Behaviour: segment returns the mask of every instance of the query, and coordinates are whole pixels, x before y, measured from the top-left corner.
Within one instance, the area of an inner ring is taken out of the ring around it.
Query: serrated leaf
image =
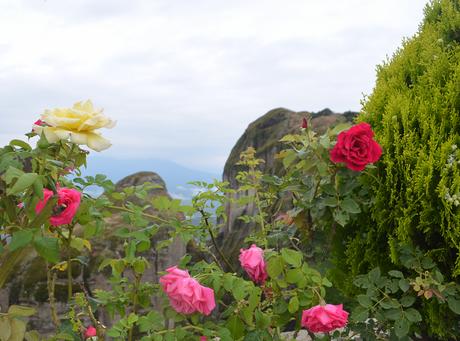
[[[422,319],[421,315],[417,310],[413,308],[410,308],[406,310],[405,309],[404,313],[406,317],[409,321],[414,323],[422,321]]]
[[[404,278],[404,276],[402,272],[400,271],[394,270],[392,270],[388,272],[389,275],[393,277],[400,278]]]
[[[299,308],[299,300],[297,296],[293,296],[290,300],[288,304],[288,309],[291,314],[293,314],[297,312]]]
[[[366,308],[370,308],[373,304],[372,300],[366,295],[359,295],[358,294],[357,299],[360,305]]]
[[[244,324],[238,316],[239,315],[233,314],[227,321],[226,326],[235,340],[237,340],[243,336],[244,334],[244,327],[243,329]]]
[[[448,306],[452,312],[453,311],[455,313],[460,315],[460,300],[458,300],[452,297],[448,297],[447,300]]]
[[[303,255],[298,251],[297,251],[290,249],[285,248],[281,249],[281,255],[284,261],[289,264],[295,267],[300,267],[302,262]]]
[[[361,212],[361,210],[358,204],[352,198],[348,197],[347,197],[340,203],[340,207],[345,211],[352,214],[356,214]]]
[[[39,255],[48,261],[54,263],[58,263],[60,254],[59,247],[59,243],[57,238],[47,237],[36,237],[34,240],[34,246]]]
[[[13,186],[13,187],[7,190],[7,195],[14,195],[19,193],[23,191],[32,185],[38,177],[38,173],[25,173],[19,177]]]
[[[396,320],[395,323],[394,328],[396,336],[400,337],[401,338],[407,335],[409,331],[410,325],[409,321],[403,318],[402,319]]]
[[[400,279],[398,283],[399,286],[402,291],[405,292],[410,288],[410,282],[405,279]]]
[[[33,231],[29,229],[24,229],[26,230],[22,230],[14,232],[10,243],[8,246],[10,251],[14,251],[15,250],[23,247],[27,245],[32,241],[33,237]]]
[[[267,264],[267,271],[270,278],[275,279],[282,273],[284,267],[284,263],[283,258],[277,255],[268,259]]]
[[[356,322],[360,322],[365,321],[369,316],[369,310],[361,306],[359,306],[353,310],[351,315],[351,319]]]

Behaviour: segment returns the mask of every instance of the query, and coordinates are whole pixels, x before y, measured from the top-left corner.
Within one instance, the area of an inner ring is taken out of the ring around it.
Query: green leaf
[[[11,335],[8,341],[23,341],[26,329],[26,323],[23,321],[19,319],[11,319],[10,321]]]
[[[359,295],[358,294],[357,299],[360,305],[366,308],[368,308],[372,307],[373,303],[371,299],[371,298],[366,295]]]
[[[448,308],[449,306],[450,310],[454,312],[455,313],[460,315],[460,300],[457,300],[451,296],[447,298]]]
[[[10,337],[11,333],[10,318],[9,320],[7,316],[4,316],[0,317],[0,341],[8,341]]]
[[[369,310],[361,306],[358,306],[353,310],[351,315],[351,319],[356,322],[360,322],[365,321],[369,316]]]
[[[12,146],[17,146],[27,151],[31,151],[32,149],[30,145],[24,141],[16,139],[14,139],[10,141],[9,145]]]
[[[26,332],[24,337],[26,341],[40,341],[40,336],[38,332],[34,330],[32,331]]]
[[[281,249],[281,255],[284,261],[289,264],[297,268],[301,266],[303,256],[300,252],[290,249],[285,248]]]
[[[333,217],[336,222],[343,227],[344,226],[347,224],[350,218],[349,214],[345,211],[341,209],[335,209],[333,213]]]
[[[400,279],[398,283],[399,286],[402,291],[405,292],[409,289],[410,285],[409,281],[408,281],[405,279]]]
[[[266,314],[260,311],[261,310],[256,310],[255,313],[256,326],[257,328],[262,330],[268,328],[270,324],[270,317]]]
[[[288,305],[288,309],[291,314],[293,314],[297,312],[299,308],[299,300],[297,296],[293,296],[290,300]]]
[[[381,273],[379,268],[377,267],[370,271],[368,275],[369,277],[370,282],[375,283],[380,279]]]
[[[9,245],[9,250],[12,251],[21,248],[25,246],[31,242],[33,238],[33,231],[29,229],[25,229],[27,230],[22,230],[14,232],[12,236],[11,242]]]
[[[414,304],[415,300],[416,300],[414,296],[403,296],[400,301],[401,305],[404,307],[409,307]]]
[[[385,310],[384,316],[390,320],[396,321],[402,318],[402,314],[401,309],[392,308],[394,309]]]
[[[414,323],[422,321],[422,318],[420,314],[417,310],[413,308],[410,308],[406,310],[405,309],[404,313],[406,317],[409,321]]]
[[[400,337],[400,338],[405,336],[407,335],[409,331],[410,325],[409,321],[403,318],[402,319],[396,320],[395,323],[394,328],[396,336]]]
[[[270,278],[274,279],[276,278],[283,272],[284,264],[283,258],[277,255],[276,256],[269,258],[267,262],[267,271]]]
[[[388,272],[389,275],[393,277],[400,278],[404,278],[404,276],[402,272],[400,271],[394,270],[392,270]]]
[[[243,336],[244,334],[244,324],[238,316],[237,314],[233,314],[228,320],[226,326],[235,340],[237,340]]]
[[[348,197],[347,197],[340,203],[340,207],[345,211],[352,214],[356,214],[361,212],[361,210],[359,206],[352,198]]]
[[[297,283],[304,279],[304,275],[301,269],[295,268],[297,269],[291,269],[287,271],[286,276],[286,281],[293,284]]]
[[[32,185],[38,177],[38,174],[34,173],[26,173],[22,175],[21,175],[13,186],[13,187],[7,190],[7,195],[13,195],[21,192]]]
[[[13,317],[28,317],[34,315],[36,312],[35,308],[22,306],[16,305],[11,305],[8,310],[8,314]]]
[[[41,256],[48,261],[54,263],[58,263],[60,254],[59,249],[59,243],[57,238],[45,237],[36,237],[34,241],[34,245],[37,252]]]

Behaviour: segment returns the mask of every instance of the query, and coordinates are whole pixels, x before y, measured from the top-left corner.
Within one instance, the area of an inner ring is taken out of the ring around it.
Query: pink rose
[[[193,278],[189,275],[187,271],[181,270],[175,266],[165,270],[169,273],[160,278],[160,282],[163,288],[163,290],[169,297],[171,306],[179,313],[190,314],[197,311],[208,316],[215,307],[215,301],[213,289],[201,285]]]
[[[58,196],[58,200],[57,205],[53,210],[53,214],[50,218],[50,224],[53,226],[58,226],[66,224],[70,224],[79,207],[81,199],[81,193],[75,189],[63,188],[58,188],[57,192]],[[43,200],[39,201],[36,206],[35,210],[38,215],[42,211],[49,199],[53,196],[53,192],[48,189],[44,189],[43,192],[44,196]]]
[[[348,318],[349,313],[343,310],[343,304],[337,305],[325,304],[327,305],[318,305],[311,308],[303,311],[301,325],[306,328],[311,332],[316,333],[320,332],[325,333],[329,332],[338,328],[342,328],[347,324]]]
[[[97,336],[97,331],[95,327],[91,326],[89,326],[86,330],[84,334],[85,338],[89,338],[92,337]]]
[[[337,143],[330,152],[330,158],[333,163],[345,163],[347,168],[356,171],[363,171],[367,164],[373,163],[378,161],[382,153],[382,148],[373,138],[374,134],[369,123],[360,123],[343,132],[338,135]]]
[[[256,283],[263,284],[268,277],[266,269],[266,265],[263,257],[263,253],[264,253],[262,249],[253,244],[248,250],[241,249],[239,258],[241,265],[246,272],[252,280]]]
[[[200,339],[200,341],[207,341],[207,337],[205,336],[201,336]]]

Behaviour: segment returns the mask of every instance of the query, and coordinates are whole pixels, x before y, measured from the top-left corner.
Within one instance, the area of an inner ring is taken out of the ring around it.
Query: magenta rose
[[[90,338],[96,336],[97,336],[97,331],[95,327],[91,326],[89,326],[86,330],[84,335],[86,339],[87,338]]]
[[[256,283],[263,284],[268,277],[266,269],[266,264],[263,255],[264,253],[262,249],[253,244],[250,248],[245,250],[241,248],[239,258],[241,265],[246,272],[252,280]]]
[[[169,298],[171,306],[179,313],[190,314],[198,311],[199,312],[205,315],[209,315],[216,306],[213,289],[200,285],[197,280],[196,280],[189,275],[187,271],[181,270],[176,266],[166,269],[168,273],[160,278],[160,282],[163,288],[163,290]]]
[[[378,161],[382,153],[382,148],[373,138],[374,134],[369,123],[360,123],[343,132],[338,135],[337,143],[330,152],[330,158],[333,163],[345,163],[346,167],[355,171],[363,171],[366,165]]]
[[[348,317],[349,313],[343,310],[343,304],[337,305],[327,304],[325,305],[318,305],[311,308],[303,311],[301,325],[307,329],[311,332],[316,333],[320,332],[325,333],[335,330],[335,329],[344,327],[348,321]]]
[[[63,188],[58,188],[57,192],[58,198],[57,206],[53,210],[53,214],[50,218],[50,224],[53,226],[58,226],[68,224],[70,224],[78,209],[81,201],[81,193],[75,189]],[[35,208],[36,213],[38,214],[42,211],[49,199],[53,196],[53,192],[48,189],[44,189],[43,191],[44,199],[38,202]]]

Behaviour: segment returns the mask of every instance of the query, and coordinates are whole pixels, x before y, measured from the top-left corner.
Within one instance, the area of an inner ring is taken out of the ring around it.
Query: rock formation
[[[280,174],[283,165],[275,159],[275,155],[280,152],[283,146],[279,141],[285,135],[299,132],[303,117],[310,117],[312,129],[321,134],[325,132],[327,128],[342,122],[351,121],[357,113],[348,111],[342,114],[332,112],[329,108],[316,113],[303,112],[296,112],[283,108],[278,108],[270,111],[250,124],[233,148],[225,165],[223,175],[223,181],[228,181],[233,189],[239,188],[236,176],[241,169],[237,164],[241,153],[249,147],[256,148],[256,157],[265,161],[261,166],[261,171],[267,174]],[[253,203],[242,206],[234,204],[226,204],[227,221],[222,223],[222,227],[218,238],[226,254],[235,262],[238,257],[239,250],[243,245],[244,239],[254,228],[253,224],[244,222],[238,219],[241,215],[252,215],[256,210]]]

